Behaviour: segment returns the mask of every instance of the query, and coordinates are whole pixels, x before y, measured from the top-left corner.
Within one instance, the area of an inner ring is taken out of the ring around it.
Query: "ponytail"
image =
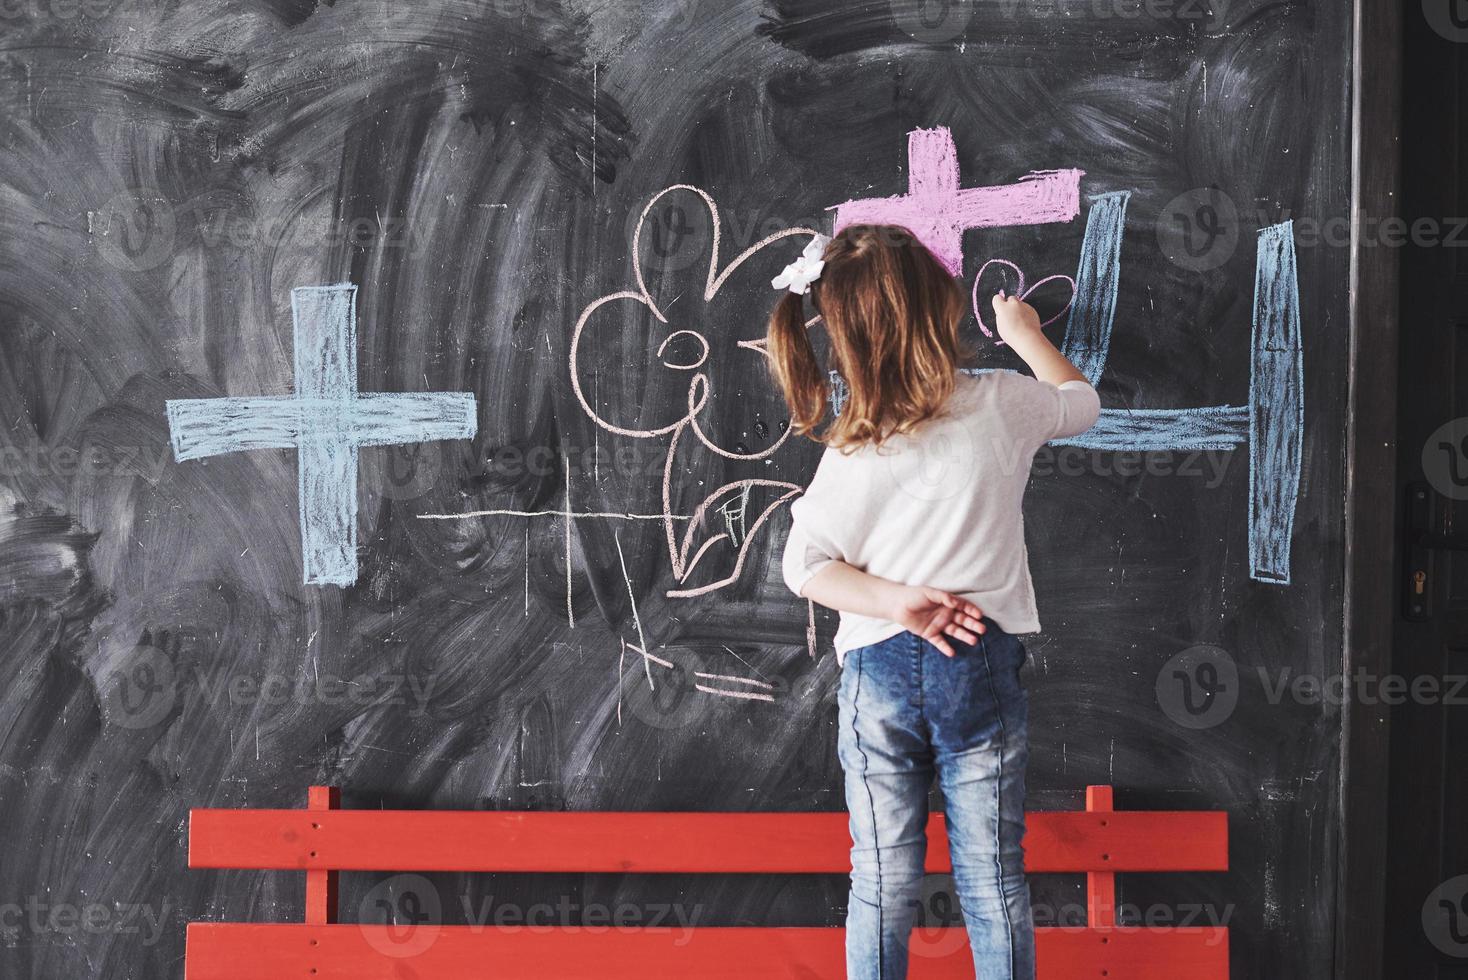
[[[796,434],[808,434],[820,423],[828,396],[828,384],[821,371],[808,335],[803,299],[800,294],[788,292],[777,304],[769,322],[767,344],[772,372],[781,390],[791,414],[790,424]]]
[[[840,372],[844,384],[840,410],[817,436],[813,431],[823,420],[831,387],[814,354],[807,332],[803,296],[789,292],[780,299],[770,320],[767,345],[771,366],[791,413],[790,428],[829,447],[843,450],[868,445],[880,446],[889,436],[908,433],[942,411],[955,387],[958,365],[967,355],[958,333],[969,300],[947,268],[908,230],[894,225],[851,225],[839,231],[825,248],[819,278],[810,285],[810,299],[823,324],[831,366]]]

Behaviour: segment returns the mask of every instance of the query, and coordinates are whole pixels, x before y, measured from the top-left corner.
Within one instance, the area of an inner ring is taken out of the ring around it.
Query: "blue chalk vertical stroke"
[[[1292,221],[1263,228],[1259,233],[1253,318],[1250,414],[1250,558],[1253,578],[1262,581],[1289,585],[1292,534],[1301,476],[1304,423],[1304,378],[1297,263]]]
[[[1105,369],[1114,322],[1120,278],[1120,254],[1128,204],[1132,193],[1123,191],[1092,196],[1076,279],[1075,295],[1061,352],[1096,386]]]
[[[1291,581],[1291,545],[1301,477],[1304,430],[1304,376],[1297,263],[1292,221],[1261,229],[1256,266],[1256,290],[1251,339],[1250,404],[1176,409],[1103,409],[1097,424],[1084,434],[1052,443],[1104,451],[1233,451],[1247,444],[1250,452],[1249,546],[1251,579],[1287,586]],[[1120,250],[1130,192],[1114,192],[1093,197],[1077,275],[1076,296],[1062,350],[1095,385],[1099,382],[1107,364],[1120,276]],[[841,413],[849,394],[844,378],[830,371],[830,406],[833,417]],[[964,369],[964,373],[981,374],[996,369]]]
[[[292,295],[295,341],[295,395],[290,397],[252,397],[167,401],[166,406],[175,458],[182,461],[254,449],[297,449],[299,512],[305,584],[350,586],[357,580],[357,479],[359,447],[472,438],[477,430],[476,400],[471,393],[360,394],[357,390],[356,286],[349,284],[294,288]]]

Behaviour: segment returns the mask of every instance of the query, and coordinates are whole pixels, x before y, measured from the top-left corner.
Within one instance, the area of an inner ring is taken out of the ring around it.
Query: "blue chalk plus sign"
[[[255,449],[292,448],[298,451],[299,509],[305,584],[351,585],[357,579],[357,467],[359,446],[472,438],[477,428],[476,401],[471,393],[360,394],[357,389],[356,344],[356,286],[344,284],[293,289],[295,396],[172,400],[166,402],[174,454],[179,461]]]

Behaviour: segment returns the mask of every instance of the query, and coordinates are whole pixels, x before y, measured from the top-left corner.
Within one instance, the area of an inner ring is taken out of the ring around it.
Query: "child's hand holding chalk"
[[[1001,340],[1013,347],[1041,333],[1041,324],[1037,311],[1027,303],[1015,296],[1009,296],[1002,290],[993,297],[992,303],[996,318],[996,330]]]

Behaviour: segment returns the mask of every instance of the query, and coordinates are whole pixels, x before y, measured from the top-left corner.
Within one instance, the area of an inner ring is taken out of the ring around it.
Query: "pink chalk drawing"
[[[991,266],[1003,266],[1013,271],[1018,281],[1012,293],[1025,301],[1038,290],[1050,283],[1055,282],[1067,284],[1069,289],[1069,298],[1063,308],[1053,316],[1042,322],[1041,327],[1046,327],[1057,321],[1069,311],[1075,301],[1076,283],[1072,277],[1061,274],[1047,276],[1027,288],[1025,275],[1018,265],[1008,260],[996,258],[985,261],[976,274],[972,292],[973,309],[981,329],[986,337],[993,338],[997,335],[984,318],[983,309],[986,305],[981,300],[981,295],[993,295],[989,291],[980,289],[984,274]],[[1003,340],[997,340],[994,346],[1007,346]]]
[[[950,130],[945,127],[912,130],[908,135],[909,189],[906,195],[848,201],[835,207],[835,232],[854,224],[892,224],[904,226],[917,236],[956,277],[962,275],[962,232],[971,228],[1032,225],[1071,221],[1080,214],[1079,185],[1084,172],[1077,169],[1034,172],[1009,185],[961,188],[957,150]]]
[[[750,259],[783,239],[804,236],[801,247],[820,233],[812,228],[790,227],[771,233],[720,266],[721,220],[712,196],[691,184],[675,184],[657,193],[639,213],[632,241],[634,288],[600,296],[582,310],[573,328],[568,356],[571,385],[578,404],[597,426],[614,434],[639,439],[670,437],[664,459],[660,513],[637,513],[614,510],[576,510],[568,470],[565,508],[540,510],[489,509],[453,514],[423,514],[421,519],[456,520],[493,516],[560,519],[565,525],[566,605],[569,624],[575,626],[571,575],[573,522],[584,519],[662,522],[676,587],[666,591],[668,598],[694,597],[720,590],[740,579],[750,548],[777,510],[805,490],[799,483],[762,478],[728,481],[707,495],[688,514],[674,511],[674,481],[680,450],[696,451],[701,447],[731,461],[765,461],[787,443],[791,431],[783,429],[778,438],[759,452],[725,448],[712,439],[701,419],[713,396],[712,371],[725,355],[742,350],[768,357],[764,339],[730,339],[708,324],[674,324],[650,292],[641,262],[649,215],[664,196],[676,192],[695,194],[711,219],[711,252],[700,294],[707,305]],[[956,149],[948,128],[909,132],[910,185],[907,195],[851,201],[836,206],[833,232],[855,223],[904,224],[923,241],[955,276],[961,276],[963,232],[971,228],[1036,225],[1071,221],[1079,215],[1079,169],[1034,172],[1009,185],[961,188]],[[688,376],[686,396],[670,415],[651,423],[607,418],[590,402],[583,380],[583,361],[606,351],[583,352],[583,345],[595,348],[604,312],[629,303],[642,308],[666,331],[655,345],[655,363],[662,369]],[[668,669],[675,665],[650,651],[620,542],[613,536],[631,604],[637,643],[622,638],[619,677],[628,651],[641,656],[650,689],[652,664]],[[714,581],[695,582],[692,577],[702,561],[721,544],[735,552],[732,572]],[[1022,296],[1053,282],[1067,282],[1074,298],[1076,283],[1067,276],[1048,276],[1025,290],[1023,273],[1009,260],[992,259],[980,269],[979,278],[990,265],[1009,266],[1019,277]],[[694,686],[705,694],[768,701],[762,691],[721,689],[702,682]],[[814,605],[807,601],[806,642],[811,657],[817,655]],[[709,680],[760,687],[763,683],[726,674],[699,674]],[[751,508],[752,492],[758,490],[768,503]],[[763,312],[746,318],[763,327]],[[815,316],[806,322],[807,330],[821,321]],[[526,613],[530,608],[527,576]],[[787,260],[800,252],[791,247]]]
[[[756,253],[785,238],[817,235],[811,228],[791,227],[772,233],[738,254],[725,267],[720,267],[721,223],[717,207],[711,195],[689,184],[671,185],[653,197],[642,211],[634,233],[633,272],[637,288],[604,295],[584,308],[574,327],[568,355],[572,389],[582,409],[599,426],[618,435],[641,439],[670,436],[662,482],[663,520],[672,572],[682,587],[667,591],[669,597],[695,597],[727,586],[740,578],[750,547],[776,509],[804,490],[800,484],[768,479],[744,479],[727,482],[703,498],[690,516],[673,512],[675,461],[688,433],[706,449],[728,460],[762,460],[777,452],[790,437],[788,428],[766,448],[751,452],[727,449],[711,439],[699,419],[710,400],[713,382],[703,369],[720,348],[710,342],[711,330],[672,325],[649,291],[640,261],[647,218],[660,199],[676,190],[694,193],[708,210],[713,230],[708,270],[703,289],[703,302],[712,301],[733,274]],[[671,328],[656,351],[665,369],[689,372],[686,405],[679,416],[661,424],[626,424],[605,418],[588,400],[582,381],[583,344],[596,333],[597,314],[612,305],[629,302],[643,306],[658,322]],[[721,542],[736,550],[733,571],[718,580],[696,585],[687,584],[701,561]],[[748,522],[743,509],[755,488],[769,488],[777,497]],[[664,356],[676,337],[693,340],[695,350],[671,361]],[[733,346],[767,357],[763,337],[735,341]],[[726,530],[711,534],[704,521],[723,513]],[[738,501],[737,525],[729,510]],[[680,533],[678,522],[686,522]]]

